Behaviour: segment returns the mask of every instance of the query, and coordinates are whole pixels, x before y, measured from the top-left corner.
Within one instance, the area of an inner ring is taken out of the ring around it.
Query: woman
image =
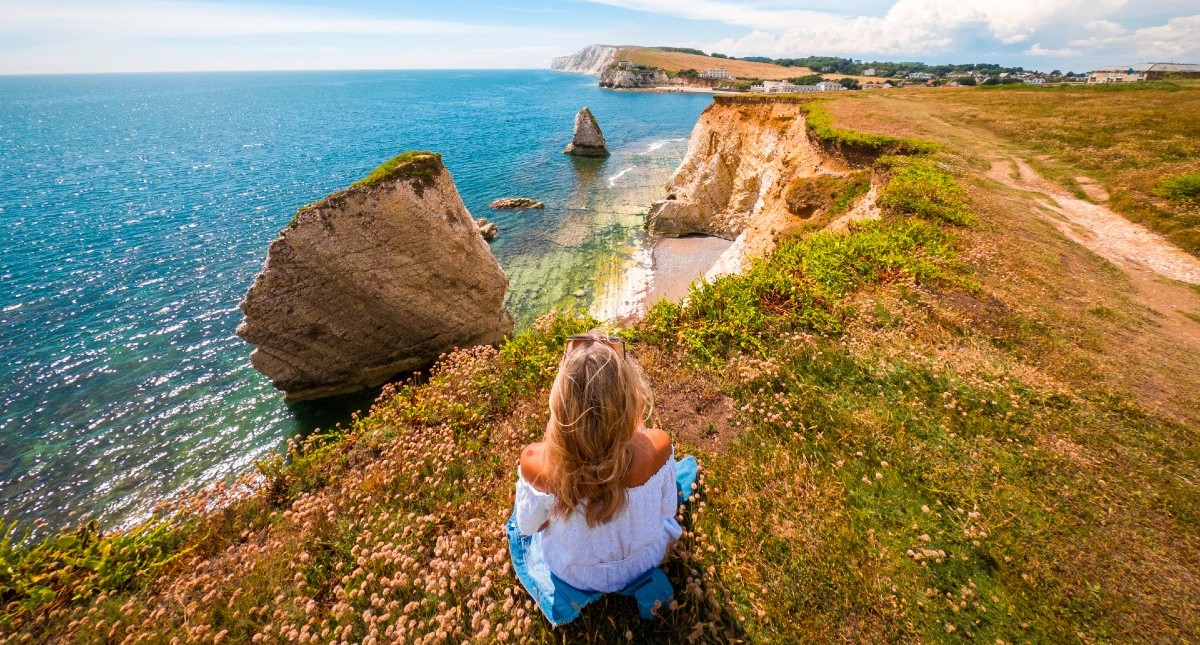
[[[650,391],[637,365],[625,355],[623,340],[597,330],[569,339],[549,399],[551,415],[542,441],[522,449],[516,493],[516,521],[522,536],[540,532],[545,561],[552,573],[577,589],[611,592],[621,590],[631,581],[661,563],[671,542],[680,537],[681,529],[675,518],[678,504],[674,460],[670,439],[662,430],[645,428]]]

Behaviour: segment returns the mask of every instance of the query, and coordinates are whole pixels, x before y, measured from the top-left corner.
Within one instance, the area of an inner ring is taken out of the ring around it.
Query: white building
[[[710,79],[730,79],[734,78],[727,70],[721,69],[708,69],[699,73],[699,78]]]
[[[826,81],[813,85],[798,85],[785,81],[765,81],[762,85],[751,85],[750,91],[760,93],[799,93],[829,91],[837,91],[846,89],[838,83]]]
[[[1087,82],[1093,84],[1098,83],[1131,82],[1146,80],[1157,80],[1173,77],[1195,78],[1200,76],[1200,65],[1196,64],[1162,63],[1146,63],[1123,68],[1115,67],[1095,69],[1089,72]]]
[[[1047,79],[1040,77],[1032,77],[1027,79],[1023,82],[1030,84],[1045,84]]]
[[[936,76],[933,74],[922,72],[912,72],[907,75],[907,78],[911,80],[928,80],[932,79]]]
[[[817,91],[842,91],[847,89],[839,83],[830,81],[825,81],[815,84]]]
[[[862,72],[863,77],[864,76],[875,76],[876,74],[876,69],[874,68],[868,68]]]

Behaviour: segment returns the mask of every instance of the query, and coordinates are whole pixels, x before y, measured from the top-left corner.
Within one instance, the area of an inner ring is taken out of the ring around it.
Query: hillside
[[[0,642],[647,642],[1184,642],[1200,640],[1200,277],[1199,261],[1149,233],[1116,258],[1092,225],[1126,230],[1114,199],[1144,165],[1169,173],[1195,164],[1200,152],[1176,133],[1187,131],[1196,88],[1163,86],[1137,90],[1162,116],[1143,122],[1142,139],[1173,142],[1174,153],[1156,156],[1119,136],[1100,172],[1079,150],[1055,142],[1074,125],[1023,129],[1005,125],[1041,110],[1066,114],[1082,103],[1093,123],[1120,123],[1134,106],[1093,89],[845,92],[831,98],[720,96],[701,118],[678,179],[694,205],[717,196],[732,216],[755,216],[754,177],[720,154],[773,156],[724,144],[721,137],[805,147],[804,163],[778,164],[769,190],[774,250],[736,274],[693,289],[686,305],[663,303],[621,330],[654,386],[656,424],[703,466],[699,494],[683,513],[684,537],[665,566],[677,597],[657,621],[640,621],[630,600],[613,596],[586,608],[578,622],[553,632],[515,581],[502,527],[511,510],[517,450],[543,432],[548,388],[566,337],[595,323],[570,313],[548,316],[501,347],[455,352],[427,378],[387,387],[370,413],[344,428],[300,440],[288,456],[259,463],[260,474],[162,509],[160,522],[105,537],[87,526],[27,549],[0,543]]]
[[[680,52],[672,52],[650,47],[622,47],[617,52],[616,61],[628,61],[641,65],[660,68],[672,72],[687,69],[694,69],[701,71],[708,69],[725,69],[738,78],[757,78],[765,80],[780,80],[812,74],[810,69],[802,67],[784,67],[768,63],[762,63],[716,58]]]

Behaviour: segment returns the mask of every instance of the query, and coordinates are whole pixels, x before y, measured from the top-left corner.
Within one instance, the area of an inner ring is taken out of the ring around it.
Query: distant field
[[[1077,178],[1083,176],[1101,182],[1109,193],[1107,204],[1120,213],[1159,232],[1190,253],[1200,255],[1200,198],[1173,191],[1162,182],[1200,173],[1200,82],[1180,82],[1096,87],[1036,87],[1019,85],[993,88],[890,91],[870,96],[856,110],[853,104],[838,105],[834,112],[870,111],[883,130],[892,135],[904,129],[905,123],[891,123],[887,115],[898,118],[916,108],[947,122],[967,127],[980,126],[1030,153],[1030,161],[1045,175],[1083,197],[1086,193]],[[922,122],[922,118],[908,117],[908,125]]]
[[[1069,167],[1043,169],[1077,193],[1084,192],[1075,180],[1075,170],[1104,184],[1109,191],[1109,206],[1133,220],[1154,228],[1191,253],[1200,255],[1200,201],[1163,196],[1160,186],[1165,180],[1200,171],[1200,83],[1131,86],[1114,91],[1107,88],[1071,87],[1049,88],[1021,87],[960,92],[918,94],[913,98],[941,103],[955,116],[988,128],[1003,137],[1065,164]]]
[[[637,64],[657,67],[667,70],[695,69],[701,71],[714,68],[723,69],[740,78],[757,78],[767,80],[780,80],[807,75],[813,73],[808,67],[784,67],[772,64],[709,57],[677,52],[670,52],[644,47],[622,48],[618,53],[617,60],[626,60]]]

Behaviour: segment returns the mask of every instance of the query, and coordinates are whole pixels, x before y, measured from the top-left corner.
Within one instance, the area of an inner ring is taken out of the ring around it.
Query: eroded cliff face
[[[619,49],[614,46],[594,44],[586,47],[571,55],[553,58],[551,64],[551,70],[565,71],[593,75],[598,75],[613,62]]]
[[[718,96],[702,115],[692,132],[686,157],[666,187],[666,199],[653,203],[645,226],[653,234],[668,236],[700,234],[735,240],[734,244],[718,264],[719,273],[735,272],[745,259],[773,251],[780,239],[807,229],[822,228],[830,223],[824,216],[828,201],[822,201],[823,181],[843,179],[855,170],[842,156],[828,153],[810,139],[801,105],[793,101],[758,98],[752,100]],[[872,203],[857,206],[863,216],[870,216]]]
[[[602,70],[598,84],[601,87],[613,89],[643,89],[669,85],[670,80],[662,69],[643,69],[635,70],[621,69],[614,67],[608,67]]]
[[[255,346],[250,361],[292,400],[319,398],[375,386],[402,372],[422,368],[453,348],[498,343],[513,330],[513,320],[502,304],[508,282],[461,199],[438,154],[410,152],[382,166],[365,180],[300,210],[293,221],[270,246],[264,267],[240,304],[245,318],[236,333]]]

